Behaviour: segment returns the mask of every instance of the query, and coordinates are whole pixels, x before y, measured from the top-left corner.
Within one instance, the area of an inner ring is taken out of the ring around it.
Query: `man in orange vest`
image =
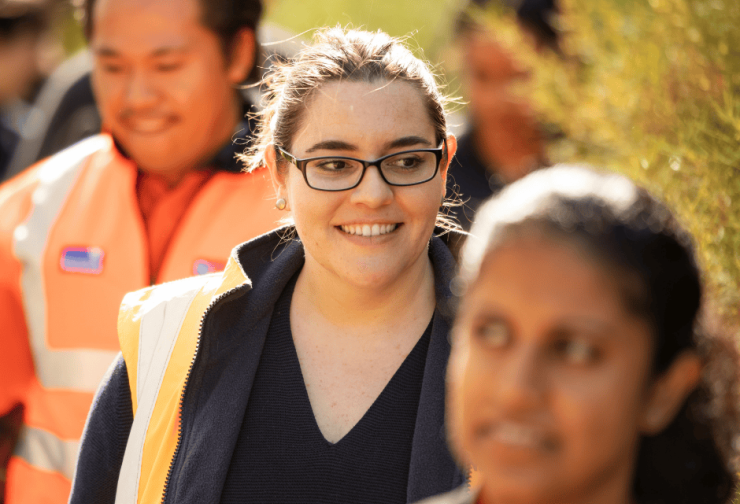
[[[16,404],[24,407],[23,423],[7,472],[6,503],[60,503],[67,502],[80,438],[96,387],[118,351],[116,323],[118,307],[125,293],[149,285],[221,269],[234,245],[272,229],[280,217],[270,200],[274,194],[267,173],[242,174],[234,157],[233,135],[250,131],[243,119],[247,106],[236,89],[254,70],[258,50],[254,34],[262,9],[261,0],[86,0],[86,30],[94,60],[92,81],[104,131],[40,162],[0,187],[0,418],[17,416]]]

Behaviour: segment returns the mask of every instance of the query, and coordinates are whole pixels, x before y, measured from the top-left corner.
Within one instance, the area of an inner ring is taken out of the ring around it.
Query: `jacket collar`
[[[304,252],[300,240],[283,240],[290,228],[281,228],[236,247],[233,255],[252,284],[252,290],[239,290],[216,305],[204,319],[202,340],[183,402],[182,417],[182,440],[171,478],[166,502],[189,503],[218,502],[241,427],[275,303],[288,282],[304,264]],[[444,405],[445,371],[450,349],[447,337],[451,321],[450,303],[452,296],[449,286],[455,270],[455,261],[448,245],[461,241],[461,234],[455,232],[444,239],[431,238],[429,252],[435,274],[435,290],[437,302],[425,368],[412,448],[407,495],[408,502],[450,490],[464,482],[464,477],[455,464],[447,449],[444,427]]]

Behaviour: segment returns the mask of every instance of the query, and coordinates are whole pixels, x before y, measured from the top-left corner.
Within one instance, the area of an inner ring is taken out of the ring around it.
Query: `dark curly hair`
[[[202,23],[219,37],[225,55],[229,58],[233,42],[240,30],[247,28],[255,31],[263,13],[263,5],[262,0],[198,0],[202,10]],[[82,0],[81,7],[84,33],[88,40],[92,37],[94,26],[92,21],[96,0]],[[251,73],[247,80],[252,81],[259,79],[260,72],[258,65],[254,65]],[[257,43],[255,49],[258,56],[260,49]],[[260,61],[256,57],[254,61]]]
[[[463,255],[459,292],[476,277],[482,263],[491,251],[518,233],[534,230],[579,244],[617,278],[626,307],[650,324],[654,338],[653,374],[658,375],[665,371],[680,353],[689,349],[702,357],[704,364],[703,378],[669,426],[661,432],[641,439],[633,485],[633,495],[640,504],[664,503],[679,504],[726,504],[733,498],[738,476],[732,466],[735,462],[737,433],[739,429],[737,355],[728,339],[708,332],[701,322],[702,285],[691,237],[664,204],[624,177],[575,166],[557,166],[531,174],[508,187],[479,210]]]

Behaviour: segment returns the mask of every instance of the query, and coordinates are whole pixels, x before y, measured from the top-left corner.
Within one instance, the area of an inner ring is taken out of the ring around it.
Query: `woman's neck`
[[[409,325],[427,324],[431,318],[436,304],[434,292],[434,274],[429,256],[425,252],[417,261],[390,282],[376,285],[358,285],[326,269],[308,257],[297,281],[294,300],[313,318],[337,328],[350,329],[353,335],[387,333],[384,329],[396,328],[401,329]]]

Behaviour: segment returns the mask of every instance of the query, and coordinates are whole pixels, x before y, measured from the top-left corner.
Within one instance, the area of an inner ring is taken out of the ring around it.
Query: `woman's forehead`
[[[294,150],[307,149],[316,143],[331,140],[339,140],[366,149],[387,144],[400,137],[415,136],[426,138],[433,142],[436,135],[434,127],[420,90],[411,83],[400,81],[389,82],[385,80],[377,80],[370,83],[364,82],[333,82],[322,85],[315,91],[306,105],[300,127],[293,141]]]

